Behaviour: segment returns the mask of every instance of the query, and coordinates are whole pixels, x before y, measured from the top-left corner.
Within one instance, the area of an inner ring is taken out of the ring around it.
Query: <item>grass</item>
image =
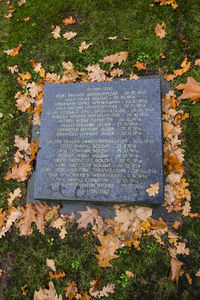
[[[23,137],[28,136],[31,140],[31,127],[27,119],[27,115],[16,110],[14,95],[20,89],[16,79],[18,75],[9,73],[7,66],[18,65],[20,72],[30,72],[34,80],[38,80],[30,64],[30,59],[41,62],[46,71],[62,74],[62,61],[72,61],[77,70],[82,71],[90,64],[94,64],[107,55],[122,51],[129,51],[128,60],[121,65],[125,76],[129,75],[131,71],[137,72],[133,65],[139,60],[147,64],[148,71],[140,71],[139,75],[159,74],[179,68],[185,56],[193,63],[195,59],[199,58],[199,27],[200,19],[197,13],[199,6],[198,1],[179,1],[179,7],[174,11],[171,6],[160,6],[151,0],[140,1],[104,0],[77,0],[43,1],[36,0],[28,1],[20,7],[12,0],[10,4],[17,8],[10,20],[2,17],[8,13],[8,6],[5,1],[0,2],[0,38],[1,48],[0,55],[1,67],[0,112],[5,115],[0,120],[0,138],[1,180],[13,161],[14,145],[14,136],[19,135]],[[84,237],[82,233],[74,227],[68,228],[68,235],[63,241],[58,238],[58,231],[46,228],[44,237],[35,230],[31,237],[19,237],[15,228],[1,240],[0,249],[0,267],[5,271],[5,275],[0,283],[2,299],[33,299],[34,290],[48,283],[50,279],[46,265],[46,257],[55,259],[57,271],[65,271],[66,277],[54,282],[58,293],[63,293],[69,279],[75,280],[80,291],[91,288],[89,282],[97,278],[101,278],[102,286],[111,282],[117,285],[114,293],[109,299],[127,299],[197,299],[200,281],[195,275],[200,266],[200,246],[199,242],[200,226],[199,219],[191,219],[186,217],[183,226],[179,231],[192,251],[190,256],[180,258],[185,263],[187,271],[193,278],[193,285],[189,285],[185,276],[181,277],[177,285],[168,280],[170,268],[170,258],[166,249],[150,238],[144,237],[141,242],[141,251],[131,250],[126,252],[123,248],[118,259],[112,261],[113,268],[99,268],[95,256],[94,239],[91,235]],[[200,192],[200,149],[199,145],[200,137],[200,108],[199,103],[193,105],[187,101],[183,101],[182,106],[186,112],[190,112],[190,118],[183,123],[184,132],[185,166],[187,178],[192,195],[192,205],[194,209],[199,209]],[[22,199],[14,201],[14,205],[25,205],[26,183],[20,183],[2,180],[0,187],[0,207],[7,209],[7,197],[16,187],[20,187],[24,193]],[[76,31],[78,36],[68,42],[62,37],[57,40],[53,38],[51,25],[59,25],[63,33],[67,31]],[[199,81],[200,75],[199,68],[192,65],[190,72],[174,81],[173,86],[186,81],[186,76],[192,76]],[[154,30],[157,23],[161,24],[164,19],[167,29],[167,37],[161,40],[155,37]],[[14,57],[7,56],[3,51],[15,47],[21,43],[23,44],[18,56]],[[62,24],[61,19],[73,15],[79,22],[67,27]],[[82,41],[92,42],[93,46],[83,53],[79,53],[78,48]],[[134,278],[126,278],[125,273],[127,269],[136,274]],[[27,283],[27,296],[23,297],[21,287]],[[166,59],[162,59],[159,54],[162,49],[166,55]],[[117,36],[118,40],[108,40],[108,36]],[[25,23],[23,19],[29,16],[30,20]],[[122,37],[130,37],[129,41],[124,41]],[[101,66],[109,71],[109,65]]]

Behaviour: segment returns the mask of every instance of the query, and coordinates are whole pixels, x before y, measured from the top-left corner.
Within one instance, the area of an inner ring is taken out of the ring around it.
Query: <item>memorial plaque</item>
[[[34,199],[43,200],[60,200],[105,203],[133,203],[158,204],[163,202],[163,163],[162,140],[160,78],[146,79],[105,82],[80,83],[45,85],[44,100],[40,133],[39,149],[37,159],[34,189]],[[159,192],[154,196],[149,196],[146,190],[154,183],[159,183]]]

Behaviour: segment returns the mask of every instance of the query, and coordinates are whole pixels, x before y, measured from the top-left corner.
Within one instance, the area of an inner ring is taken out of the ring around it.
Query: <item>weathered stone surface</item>
[[[45,85],[45,93],[40,134],[40,148],[37,159],[34,189],[34,199],[47,200],[62,200],[101,203],[125,202],[131,204],[139,203],[152,204],[158,204],[163,202],[163,162],[161,116],[160,82],[158,78],[122,81]],[[146,191],[149,187],[159,181],[159,193],[154,196],[149,196]]]

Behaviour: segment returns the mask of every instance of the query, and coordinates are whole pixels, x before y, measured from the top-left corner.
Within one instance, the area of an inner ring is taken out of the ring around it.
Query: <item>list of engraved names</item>
[[[116,186],[123,190],[142,189],[146,189],[145,180],[157,173],[155,167],[148,167],[144,164],[140,154],[140,144],[147,149],[154,142],[148,135],[144,136],[142,125],[144,119],[148,119],[153,112],[153,108],[148,105],[148,94],[144,89],[124,90],[120,92],[111,86],[87,86],[87,89],[75,93],[72,92],[56,93],[52,110],[47,112],[47,118],[51,120],[57,124],[56,129],[55,136],[47,140],[47,148],[53,146],[57,149],[51,165],[42,167],[43,176],[48,176],[50,180],[51,191],[59,191],[64,196],[74,191],[76,197],[85,198],[88,194],[94,199],[99,197],[107,199]]]

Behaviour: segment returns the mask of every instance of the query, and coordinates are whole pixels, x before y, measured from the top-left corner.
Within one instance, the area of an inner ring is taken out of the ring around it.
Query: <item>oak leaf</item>
[[[27,136],[24,140],[22,137],[21,137],[17,135],[15,137],[15,142],[14,146],[17,147],[19,151],[24,151],[28,154],[32,153],[30,151],[30,144],[29,144]]]
[[[88,206],[87,207],[87,211],[78,211],[78,213],[80,213],[82,215],[80,219],[77,220],[78,225],[78,229],[83,228],[85,228],[85,230],[90,222],[92,226],[93,225],[94,225],[95,218],[97,218],[98,214],[98,209],[96,208],[92,208]]]
[[[85,69],[89,72],[89,77],[93,83],[94,80],[95,81],[105,81],[106,77],[105,75],[105,71],[100,68],[99,65],[100,64],[95,64],[97,65],[87,65],[89,66]]]
[[[52,279],[59,280],[61,278],[62,278],[66,276],[65,272],[64,271],[62,272],[56,273],[55,271],[54,275],[52,272],[49,272],[49,274]]]
[[[154,196],[159,193],[159,182],[158,182],[154,184],[152,184],[151,183],[150,188],[146,189],[146,193],[147,192],[149,196]]]
[[[34,98],[42,91],[43,91],[44,87],[44,84],[42,84],[38,82],[31,82],[33,83],[28,83],[27,86],[28,89],[29,87],[29,92],[31,97]]]
[[[67,62],[63,61],[62,64],[63,68],[67,70],[68,71],[75,69],[74,68],[73,63],[70,61]]]
[[[182,224],[180,221],[176,220],[172,226],[174,229],[178,230],[179,228]]]
[[[155,28],[155,32],[156,36],[160,38],[161,39],[165,37],[166,35],[167,34],[165,28],[166,30],[166,25],[164,21],[163,21],[161,25],[159,24],[157,24]]]
[[[51,227],[55,228],[60,230],[60,231],[59,235],[61,239],[64,239],[67,233],[65,226],[66,224],[66,220],[64,218],[60,217],[58,218],[51,223]]]
[[[10,207],[9,207],[7,211],[2,214],[0,214],[0,238],[2,238],[11,227],[13,223],[14,223],[20,218],[22,214],[20,208],[16,208],[12,206]]]
[[[195,276],[200,277],[200,269],[196,272]]]
[[[164,59],[166,58],[166,56],[162,50],[161,49],[160,54],[161,58]]]
[[[9,198],[7,199],[8,203],[8,206],[12,206],[13,200],[14,202],[14,199],[23,197],[22,196],[21,189],[20,188],[16,188],[13,193],[9,193]]]
[[[24,73],[26,74],[22,73],[18,73],[18,76],[19,74],[22,79],[23,80],[29,80],[31,78],[31,74],[28,72]]]
[[[71,300],[76,297],[78,290],[75,282],[71,280],[69,280],[67,284],[67,288],[66,286],[65,290],[66,291],[65,296],[70,300]]]
[[[195,65],[198,66],[200,66],[200,59],[196,59],[195,61]]]
[[[82,51],[87,49],[92,45],[94,44],[92,43],[88,43],[87,45],[85,41],[83,41],[79,47],[79,52],[82,53]]]
[[[171,123],[167,122],[163,122],[162,125],[163,123],[163,134],[164,138],[168,136],[168,135],[174,127]]]
[[[9,170],[4,178],[6,180],[14,179],[18,181],[18,182],[25,181],[29,177],[32,170],[32,166],[29,163],[22,160],[18,166],[18,164],[14,162],[12,165],[11,170]]]
[[[139,78],[139,76],[138,76],[132,72],[129,77],[129,80],[138,80]]]
[[[123,71],[118,68],[114,69],[112,69],[112,71],[110,73],[111,76],[114,77],[121,77],[119,76],[123,75]]]
[[[181,268],[184,264],[184,263],[174,258],[172,258],[170,263],[171,265],[171,269],[169,277],[169,280],[174,281],[176,281],[176,284],[178,284],[180,274],[181,270]]]
[[[35,291],[34,294],[34,300],[62,300],[62,296],[60,295],[58,296],[55,289],[54,285],[52,281],[50,281],[49,284],[49,290],[48,290],[44,288],[40,288],[39,291]]]
[[[99,253],[94,255],[97,257],[99,266],[102,267],[108,267],[113,266],[110,264],[110,260],[118,257],[119,256],[114,254],[117,249],[120,248],[121,244],[116,236],[110,235],[112,234],[107,234],[106,236],[102,235],[98,235],[98,239],[100,240],[101,246],[95,246]]]
[[[49,268],[55,272],[56,272],[55,261],[52,259],[50,259],[46,258],[46,264]]]
[[[134,63],[134,65],[138,70],[138,71],[142,70],[146,70],[147,68],[146,69],[146,64],[140,63],[138,60],[135,65]]]
[[[109,63],[110,63],[110,68],[112,68],[114,64],[118,63],[120,65],[124,60],[124,62],[126,61],[128,56],[128,52],[126,50],[125,52],[121,52],[111,55],[103,57],[105,58],[101,60],[99,60],[99,62],[103,62],[104,64]]]
[[[200,82],[198,82],[192,77],[187,77],[187,81],[186,84],[179,84],[176,88],[176,89],[180,90],[184,90],[183,91],[182,95],[177,99],[188,99],[188,98],[194,101],[198,99],[200,96]]]
[[[31,106],[33,102],[34,104],[34,99],[30,97],[28,93],[27,92],[23,94],[20,92],[21,93],[17,93],[15,96],[16,101],[16,105],[17,109],[23,112],[26,112]]]
[[[4,50],[4,52],[8,55],[13,56],[17,56],[19,53],[20,48],[21,50],[22,44],[19,44],[16,48],[8,49],[9,50]]]
[[[68,40],[69,40],[75,37],[77,34],[78,33],[74,32],[70,31],[72,32],[67,32],[63,34],[63,37],[67,39]]]
[[[60,38],[60,34],[61,28],[60,27],[56,25],[55,29],[51,32],[53,36],[55,39]]]
[[[62,20],[63,24],[66,25],[72,24],[76,23],[76,20],[72,18],[74,17],[70,16],[69,18],[66,18]]]

